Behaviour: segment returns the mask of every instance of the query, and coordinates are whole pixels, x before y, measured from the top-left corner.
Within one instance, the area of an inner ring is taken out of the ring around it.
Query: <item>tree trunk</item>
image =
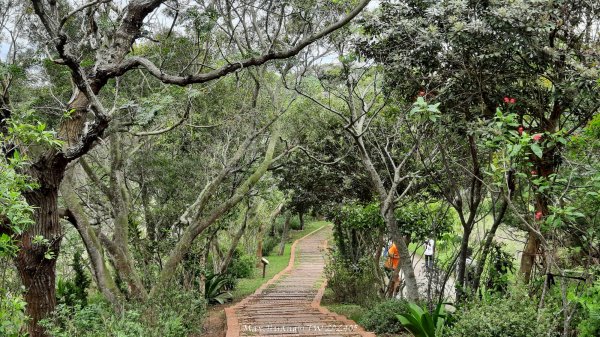
[[[209,214],[202,218],[194,219],[192,223],[185,229],[181,238],[171,252],[168,259],[159,275],[158,280],[149,293],[149,297],[152,298],[167,285],[175,273],[176,268],[190,248],[197,236],[205,230],[216,221],[225,213],[229,211],[239,203],[249,192],[252,187],[256,185],[274,161],[273,157],[275,149],[279,136],[278,129],[271,136],[263,161],[251,176],[246,179],[235,191],[229,199],[215,208]]]
[[[261,220],[258,230],[257,236],[257,249],[256,254],[257,258],[257,262],[256,266],[259,267],[261,266],[262,252],[263,248],[264,224]],[[271,227],[274,228],[275,221],[277,217],[281,212],[285,203],[280,203],[276,208],[271,214],[268,221]]]
[[[25,197],[28,203],[34,207],[33,219],[34,223],[18,238],[19,250],[16,260],[16,264],[22,283],[25,288],[26,314],[31,318],[27,326],[27,331],[31,337],[43,337],[48,336],[38,322],[48,316],[54,309],[56,305],[55,288],[56,264],[59,252],[62,235],[57,204],[58,194],[58,181],[50,187],[44,185],[33,191],[25,193]],[[49,241],[47,245],[42,243],[31,243],[38,235]],[[52,258],[46,258],[46,254],[52,254]]]
[[[538,238],[533,232],[529,232],[527,242],[522,254],[519,272],[521,275],[525,283],[529,283],[533,271],[533,267],[535,264],[535,260],[540,248],[540,243]]]
[[[384,274],[381,269],[380,266],[380,261],[382,253],[384,246],[384,240],[383,233],[380,233],[377,240],[377,248],[375,253],[373,257],[373,262],[374,272],[378,279],[381,283],[381,288],[385,294],[385,279]]]
[[[141,191],[141,195],[142,205],[144,212],[144,222],[146,226],[146,230],[148,242],[146,243],[145,248],[147,254],[146,261],[146,265],[148,265],[155,254],[157,254],[157,245],[156,224],[152,216],[150,208],[150,203],[147,186],[146,187],[147,182],[143,181],[143,185]]]
[[[458,301],[463,300],[466,294],[465,289],[468,286],[465,279],[466,267],[467,269],[466,262],[468,255],[468,249],[469,239],[471,232],[471,227],[467,226],[463,226],[463,235],[460,248],[460,253],[458,261],[457,269],[456,290],[456,297]]]
[[[397,269],[396,267],[392,272],[384,296],[387,298],[392,298],[397,294],[399,283],[400,285],[400,266],[399,264]]]
[[[241,238],[243,235],[247,227],[247,223],[249,210],[247,210],[246,213],[244,222],[241,227],[238,231],[233,239],[230,247],[227,253],[223,259],[220,270],[220,273],[223,274],[227,271],[228,268],[231,263],[233,256]]]
[[[527,243],[522,254],[519,272],[525,283],[529,283],[535,263],[536,257],[541,251],[541,243],[535,232],[529,230]],[[560,163],[557,160],[560,156],[558,145],[544,150],[542,158],[532,155],[530,160],[535,164],[538,174],[546,179],[551,175],[557,172]],[[551,112],[549,118],[542,117],[541,124],[541,131],[550,133],[554,133],[558,130],[560,118],[564,110],[560,101],[556,98]],[[550,201],[548,197],[536,191],[536,212],[542,212],[542,219],[550,213],[548,208]],[[535,224],[536,230],[540,230],[540,222],[536,219]],[[559,64],[556,68],[562,68],[564,64]]]
[[[90,258],[94,279],[99,290],[112,305],[118,310],[119,298],[120,293],[114,281],[109,272],[105,261],[103,248],[99,239],[90,224],[77,197],[72,189],[71,177],[69,173],[61,187],[61,194],[65,203],[68,208],[66,212],[66,217],[73,225],[79,233],[88,254]]]
[[[208,256],[210,252],[208,240],[205,246],[205,249],[200,256],[199,265],[199,270],[206,270],[206,261],[208,260]],[[200,272],[198,281],[199,287],[199,291],[201,295],[202,298],[205,298],[206,276],[206,272]]]
[[[491,247],[496,232],[503,219],[505,214],[508,207],[508,200],[503,200],[498,213],[494,220],[492,226],[486,236],[486,241],[485,241],[479,261],[476,267],[475,273],[473,281],[474,290],[475,292],[479,289],[481,280],[481,276],[483,272]]]
[[[370,178],[374,188],[377,192],[380,203],[380,209],[388,230],[398,250],[400,259],[400,263],[406,284],[407,294],[407,300],[416,302],[419,297],[418,286],[415,275],[410,253],[407,246],[400,233],[395,217],[395,209],[396,207],[393,196],[396,192],[395,190],[387,191],[380,176],[373,163],[361,137],[355,137],[355,141],[359,148],[361,160]],[[389,203],[387,211],[385,208],[389,197],[388,193],[392,194],[390,200],[393,201]]]
[[[256,255],[255,253],[256,259],[256,267],[259,267],[261,264],[263,244],[263,238],[264,224],[261,220],[260,222],[257,233],[257,242]]]
[[[286,216],[284,224],[280,243],[278,255],[283,255],[285,250],[285,244],[287,243],[288,235],[292,213],[288,212]]]
[[[100,240],[112,257],[116,272],[118,273],[122,280],[126,281],[129,288],[129,292],[133,298],[142,299],[142,300],[147,298],[147,294],[142,282],[135,268],[133,260],[129,259],[125,256],[122,248],[117,245],[114,241],[102,234],[100,236]]]
[[[304,213],[305,212],[302,211],[298,212],[298,213],[300,225],[300,230],[303,230],[304,228],[305,223],[304,218]]]
[[[398,250],[398,254],[400,259],[399,263],[403,273],[404,279],[406,283],[406,288],[407,292],[406,296],[409,301],[416,302],[419,298],[418,286],[415,275],[410,252],[404,240],[401,235],[395,219],[394,210],[395,207],[391,207],[385,218],[388,229],[391,233],[392,238]]]
[[[523,280],[526,284],[530,281],[537,256],[542,253],[541,241],[534,231],[529,231],[526,245],[522,254],[519,272]],[[550,202],[547,197],[539,193],[536,193],[536,212],[541,212],[542,218],[538,221],[536,218],[533,224],[536,230],[540,231],[540,223],[544,217],[548,215],[549,211],[548,206]],[[555,173],[556,167],[551,159],[546,159],[542,161],[540,172],[546,179],[550,174]],[[550,156],[554,157],[554,151],[552,151],[548,154],[544,152],[544,158],[548,158],[545,156]]]
[[[37,189],[23,193],[26,200],[34,209],[33,216],[33,224],[28,227],[23,234],[17,237],[19,249],[15,262],[23,285],[25,287],[26,313],[30,318],[26,328],[30,337],[42,337],[47,336],[38,322],[54,310],[56,305],[55,291],[56,260],[59,254],[62,235],[58,206],[58,190],[69,160],[61,153],[55,149],[51,149],[41,155],[27,172],[38,185]],[[65,146],[77,144],[84,124],[84,119],[89,101],[81,91],[75,90],[67,108],[76,110],[71,117],[60,125],[58,135],[60,139],[65,141]],[[32,240],[38,236],[48,240],[48,244],[33,244]]]
[[[131,293],[134,298],[143,300],[147,299],[147,292],[144,286],[141,278],[135,267],[135,261],[129,247],[129,222],[130,212],[133,208],[130,194],[126,182],[124,170],[125,163],[122,151],[122,140],[120,134],[116,133],[110,137],[110,165],[109,184],[110,188],[108,195],[112,210],[114,230],[113,231],[113,237],[115,248],[112,253],[116,263],[124,268],[119,268],[119,271],[128,285]]]

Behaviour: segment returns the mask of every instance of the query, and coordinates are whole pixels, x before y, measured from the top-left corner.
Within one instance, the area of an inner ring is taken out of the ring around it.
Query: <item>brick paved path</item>
[[[331,228],[327,226],[314,232],[297,241],[292,247],[292,253],[288,267],[260,288],[252,295],[243,300],[236,305],[226,309],[228,330],[227,337],[248,336],[375,336],[374,334],[366,332],[352,321],[342,316],[332,313],[319,305],[325,286],[323,272],[325,264],[325,253],[326,241],[331,235]]]

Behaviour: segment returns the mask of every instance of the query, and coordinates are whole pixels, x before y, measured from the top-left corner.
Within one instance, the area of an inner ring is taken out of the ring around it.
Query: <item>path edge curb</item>
[[[241,306],[246,304],[253,296],[261,294],[265,289],[279,279],[280,277],[293,269],[295,262],[296,247],[298,242],[316,233],[329,226],[330,225],[324,225],[319,228],[294,241],[290,249],[290,258],[287,266],[265,283],[258,288],[254,293],[247,296],[235,305],[228,307],[224,309],[226,317],[226,326],[227,328],[226,337],[240,337],[240,328],[236,313],[236,309]]]
[[[352,326],[356,326],[356,332],[364,337],[376,337],[376,334],[365,330],[364,328],[359,325],[354,321],[344,316],[331,311],[321,305],[321,301],[325,291],[327,284],[327,279],[325,278],[323,282],[310,306],[318,310],[323,314],[334,316],[338,320],[348,325]],[[328,241],[325,241],[324,245],[324,249],[327,249],[328,245]]]

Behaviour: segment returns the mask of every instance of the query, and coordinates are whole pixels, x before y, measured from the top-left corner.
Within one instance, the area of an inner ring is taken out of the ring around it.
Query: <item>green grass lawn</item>
[[[249,278],[240,279],[236,288],[232,293],[234,301],[240,300],[245,297],[255,292],[260,286],[282,270],[286,268],[289,262],[291,251],[291,246],[294,241],[320,228],[329,224],[327,221],[317,221],[313,222],[307,222],[303,230],[300,231],[290,230],[290,238],[286,244],[284,254],[281,256],[276,255],[277,247],[273,250],[272,255],[264,257],[269,260],[269,265],[267,267],[265,279],[262,278],[262,267],[255,268],[253,275],[253,277]]]

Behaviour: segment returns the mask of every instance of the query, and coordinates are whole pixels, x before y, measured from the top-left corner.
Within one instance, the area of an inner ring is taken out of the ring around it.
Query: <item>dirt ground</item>
[[[235,305],[235,303],[228,303],[220,305],[213,305],[208,308],[207,315],[203,325],[203,333],[191,336],[189,337],[225,337],[227,329],[226,321],[226,317],[224,309],[230,306]]]

